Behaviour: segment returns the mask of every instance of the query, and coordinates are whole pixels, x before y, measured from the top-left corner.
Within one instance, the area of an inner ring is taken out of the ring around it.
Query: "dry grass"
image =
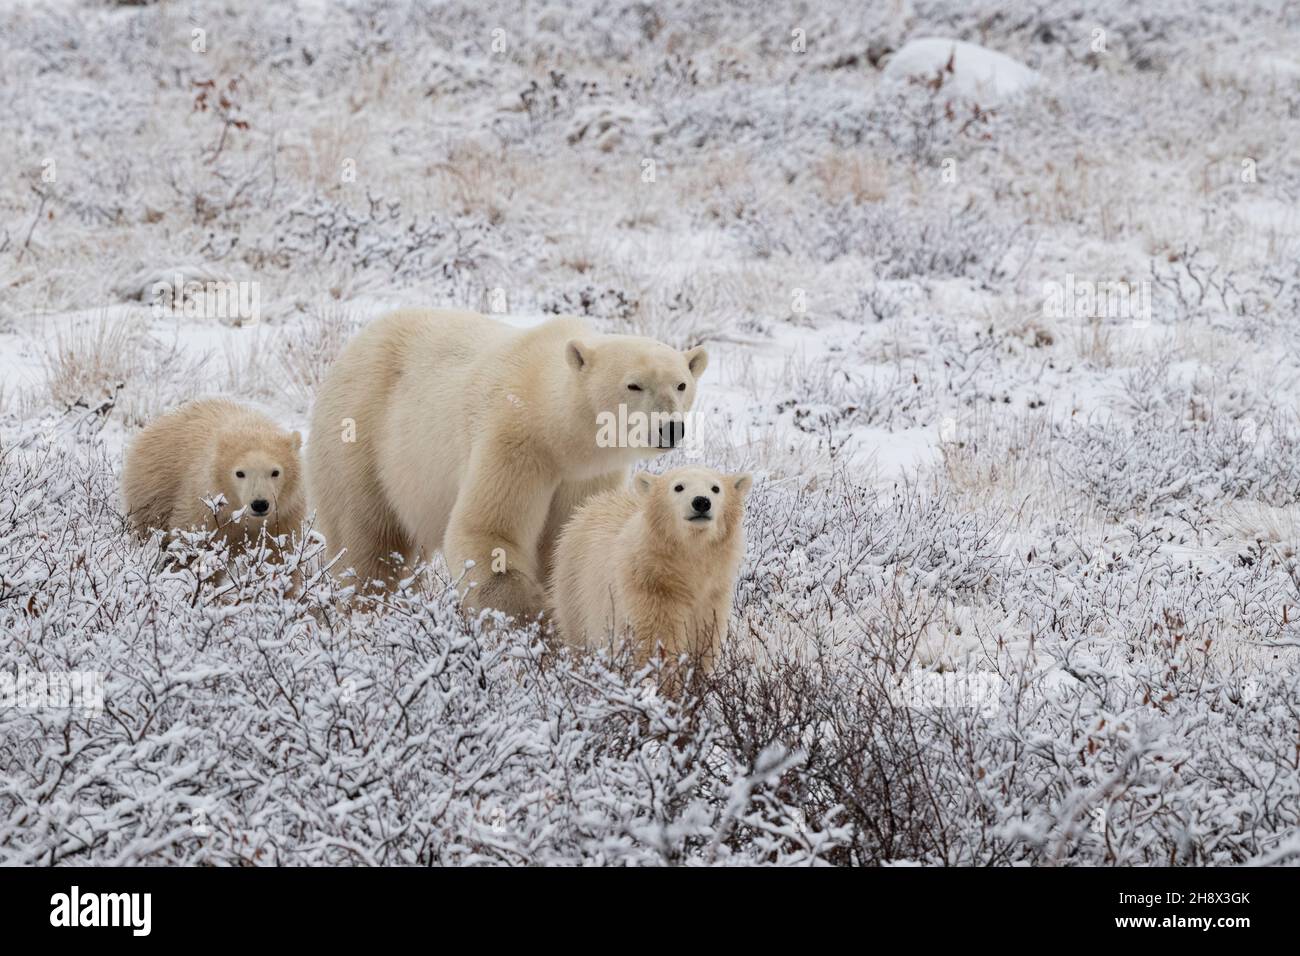
[[[323,299],[304,317],[300,326],[287,329],[278,336],[276,353],[286,394],[293,400],[295,406],[305,415],[310,407],[319,384],[339,353],[362,322],[354,309]]]
[[[219,388],[226,394],[242,399],[279,398],[281,393],[278,373],[282,360],[277,340],[279,334],[274,330],[259,326],[239,330],[237,335],[223,338],[221,344],[224,373],[219,379]]]
[[[94,318],[58,323],[39,340],[47,393],[56,406],[69,406],[82,402],[92,402],[113,394],[118,387],[135,379],[142,364],[141,360],[148,336],[145,321],[138,313],[121,309],[100,311]]]
[[[1053,473],[1053,439],[1051,422],[1045,415],[1006,416],[979,407],[971,414],[951,417],[940,425],[940,470],[932,479],[934,490],[951,493],[964,509],[1001,515],[1006,533],[1028,532],[1033,539],[1047,522],[1067,522],[1078,541],[1098,540],[1107,533],[1108,523],[1096,508],[1060,487]]]
[[[827,154],[813,164],[810,171],[819,193],[824,201],[835,204],[847,199],[857,204],[883,201],[889,194],[889,166],[882,158],[859,152],[849,153],[836,151]]]
[[[503,222],[515,207],[515,200],[523,182],[537,172],[534,168],[500,149],[493,149],[473,140],[453,145],[447,159],[431,164],[432,185],[442,204],[454,212],[466,215],[479,214],[494,224]]]

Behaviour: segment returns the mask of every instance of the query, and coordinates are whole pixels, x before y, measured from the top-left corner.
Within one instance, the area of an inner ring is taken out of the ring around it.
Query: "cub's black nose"
[[[269,502],[264,499],[257,499],[251,502],[251,508],[254,513],[258,515],[263,515],[267,513],[269,509]]]
[[[711,501],[708,497],[702,496],[696,496],[692,501],[692,506],[695,511],[701,514],[709,512],[711,505]]]

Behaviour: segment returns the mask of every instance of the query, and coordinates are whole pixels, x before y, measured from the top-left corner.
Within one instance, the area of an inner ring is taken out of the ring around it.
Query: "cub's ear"
[[[746,473],[733,476],[733,487],[742,497],[748,494],[752,487],[753,481],[751,474]]]
[[[569,341],[566,345],[566,359],[569,365],[575,370],[581,371],[590,366],[592,355],[592,348],[586,344],[576,339]]]
[[[689,350],[684,353],[687,361],[689,369],[694,378],[698,380],[708,366],[708,355],[705,349],[701,346]]]
[[[290,437],[290,442],[292,450],[296,452],[300,450],[302,445],[302,435],[300,431],[294,431]]]
[[[647,494],[652,490],[655,484],[655,476],[645,471],[635,473],[633,480],[634,489],[639,494]]]

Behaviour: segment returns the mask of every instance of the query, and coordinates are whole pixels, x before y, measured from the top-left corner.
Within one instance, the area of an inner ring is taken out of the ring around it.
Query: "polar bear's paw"
[[[517,623],[524,624],[537,620],[545,612],[545,596],[541,587],[527,575],[517,570],[490,573],[486,579],[472,585],[462,598],[462,607],[471,614],[476,614],[484,610],[495,610],[515,619]]]

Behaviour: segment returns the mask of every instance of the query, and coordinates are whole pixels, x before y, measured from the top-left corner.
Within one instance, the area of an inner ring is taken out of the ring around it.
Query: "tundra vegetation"
[[[1300,118],[1300,9],[1241,0],[1212,9],[1191,0],[1033,4],[922,0],[843,10],[834,4],[448,3],[136,4],[51,0],[0,8],[0,352],[0,671],[0,863],[1230,864],[1300,861],[1300,333],[1300,163],[1288,132]],[[323,573],[327,544],[309,533],[290,554],[232,553],[201,534],[136,541],[118,500],[123,446],[145,423],[189,398],[220,393],[265,406],[288,428],[304,428],[317,382],[356,328],[395,305],[450,305],[533,318],[564,312],[712,355],[694,415],[710,437],[654,463],[754,472],[729,645],[715,672],[676,698],[656,692],[656,665],[556,651],[536,628],[494,628],[460,615],[450,574],[438,563],[384,596],[349,602],[350,584]],[[939,36],[979,43],[1031,67],[1038,82],[995,103],[970,95],[958,61],[909,78],[885,73],[909,39]],[[93,709],[18,693],[18,676],[99,675]],[[209,291],[246,288],[256,319]],[[159,309],[158,279],[182,291]]]

